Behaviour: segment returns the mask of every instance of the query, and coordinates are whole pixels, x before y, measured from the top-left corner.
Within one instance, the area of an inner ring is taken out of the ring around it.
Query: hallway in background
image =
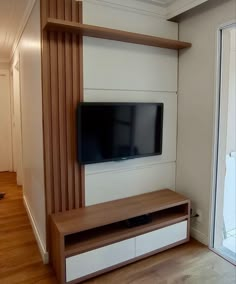
[[[16,185],[16,177],[15,173],[4,172],[6,173],[0,173],[0,192],[6,192],[6,195],[4,199],[0,200],[0,284],[33,284],[37,283],[44,284],[48,283],[53,284],[57,283],[49,266],[43,264],[35,238],[23,203],[22,192],[21,188]]]

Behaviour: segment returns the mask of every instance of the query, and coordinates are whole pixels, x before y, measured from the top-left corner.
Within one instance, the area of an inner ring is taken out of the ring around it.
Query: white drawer
[[[187,238],[187,221],[185,221],[178,223],[158,230],[148,233],[144,234],[140,236],[136,237],[136,256],[140,256],[142,255],[158,249],[169,245]]]
[[[95,272],[112,266],[122,262],[126,261],[135,257],[135,239],[133,238],[127,240],[116,243],[81,254],[67,258],[66,261],[66,282],[68,282]]]

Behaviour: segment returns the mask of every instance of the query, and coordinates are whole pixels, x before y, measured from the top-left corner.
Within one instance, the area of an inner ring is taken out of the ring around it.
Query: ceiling
[[[148,4],[153,4],[152,6],[154,5],[164,10],[165,18],[165,19],[169,20],[175,17],[176,16],[181,14],[195,7],[204,3],[205,2],[210,1],[208,0],[136,0],[136,1]]]
[[[20,28],[22,24],[21,24],[25,16],[26,11],[29,4],[33,0],[0,0],[0,60],[2,61],[9,60],[12,48],[19,32],[19,28]]]

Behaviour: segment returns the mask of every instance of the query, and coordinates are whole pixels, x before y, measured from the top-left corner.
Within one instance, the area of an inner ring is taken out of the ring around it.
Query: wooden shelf
[[[64,236],[72,234],[107,225],[138,216],[163,210],[184,204],[190,203],[184,196],[167,189],[162,190],[140,195],[108,202],[86,207],[52,215],[52,221],[56,224],[58,232]]]
[[[166,226],[180,222],[187,219],[188,215],[183,212],[173,213],[160,215],[153,218],[152,222],[144,225],[131,228],[127,228],[124,223],[121,222],[109,225],[92,230],[70,236],[66,238],[65,243],[65,257],[73,256],[74,255],[107,245],[146,233]]]
[[[101,27],[90,25],[70,22],[70,21],[61,20],[50,18],[49,17],[45,25],[44,29],[51,31],[56,31],[73,33],[78,34],[85,36],[106,39],[125,42],[137,44],[157,47],[177,50],[180,49],[192,47],[191,43],[168,39],[147,35],[130,32]]]

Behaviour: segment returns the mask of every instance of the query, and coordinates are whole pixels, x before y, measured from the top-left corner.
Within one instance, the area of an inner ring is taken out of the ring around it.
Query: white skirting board
[[[44,245],[42,241],[39,233],[34,219],[31,213],[30,207],[25,196],[23,196],[23,200],[25,208],[27,212],[31,225],[36,239],[42,258],[44,264],[48,264],[49,262],[49,256],[47,250],[46,252],[46,247]]]
[[[192,238],[207,246],[209,245],[208,238],[209,237],[198,230],[192,227],[190,231],[190,234]]]

